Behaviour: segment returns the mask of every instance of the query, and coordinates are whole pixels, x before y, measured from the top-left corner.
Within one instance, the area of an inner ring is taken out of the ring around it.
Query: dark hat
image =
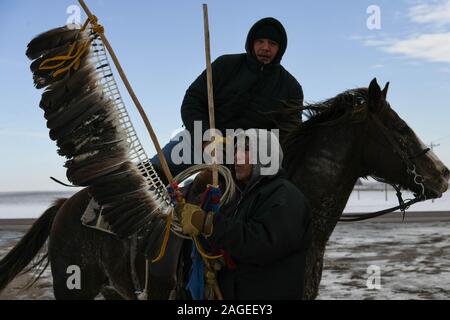
[[[254,54],[253,50],[254,44],[255,39],[263,39],[265,38],[270,39],[278,43],[279,47],[279,51],[277,56],[271,64],[279,64],[286,50],[288,41],[286,32],[282,24],[278,20],[274,18],[268,17],[260,20],[253,25],[248,34],[245,47],[246,51],[249,56],[253,56]]]
[[[267,24],[262,26],[257,30],[256,31],[254,35],[254,40],[261,39],[269,39],[276,42],[276,43],[281,44],[282,38],[282,37],[279,31],[275,26],[270,24]]]

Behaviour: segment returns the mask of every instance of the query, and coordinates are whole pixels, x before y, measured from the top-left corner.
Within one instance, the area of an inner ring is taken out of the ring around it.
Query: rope
[[[39,70],[54,70],[59,68],[65,64],[66,62],[71,61],[69,65],[65,67],[55,71],[51,76],[55,78],[61,74],[65,73],[71,69],[78,69],[80,62],[81,57],[85,54],[88,49],[90,44],[90,40],[87,40],[79,46],[75,54],[71,55],[74,49],[76,43],[71,44],[67,54],[63,56],[56,56],[45,60],[39,65]],[[53,65],[47,66],[50,62],[60,61],[60,63]]]
[[[223,177],[225,184],[225,189],[219,205],[223,205],[229,202],[233,197],[236,191],[236,187],[231,173],[229,169],[223,166],[218,166],[218,170],[219,174]],[[168,191],[171,191],[169,187],[177,186],[192,176],[200,172],[211,168],[207,165],[202,164],[200,165],[196,165],[191,167],[177,175],[174,179],[174,185],[168,187]],[[192,238],[187,236],[182,233],[182,228],[176,216],[174,218],[171,225],[171,229],[174,234],[179,237],[188,240]]]
[[[58,69],[52,75],[53,79],[54,78],[72,69],[72,68],[76,70],[80,67],[80,61],[81,57],[85,54],[88,49],[90,45],[92,40],[87,40],[78,47],[77,51],[73,54],[76,42],[72,43],[69,47],[67,54],[62,56],[56,56],[45,60],[39,65],[39,70],[53,70]],[[92,18],[88,18],[79,31],[84,33],[90,21],[92,28],[91,26],[93,32],[99,34],[104,34],[104,27],[98,23],[98,19],[96,16],[92,16]],[[71,61],[69,65],[61,69],[58,68],[62,67],[67,61]],[[47,65],[52,62],[60,62],[54,65]]]
[[[95,33],[102,34],[104,33],[104,27],[102,25],[98,24],[98,18],[94,15],[92,15],[92,17],[88,19],[91,24],[93,32]]]
[[[155,263],[159,261],[164,257],[169,239],[170,237],[171,226],[173,219],[173,211],[174,211],[173,207],[170,207],[170,212],[167,218],[167,219],[164,238],[161,246],[159,255],[153,261],[152,259],[152,263]]]
[[[193,236],[192,238],[198,251],[203,258],[210,260],[216,260],[223,257],[223,255],[222,254],[214,256],[211,256],[206,253],[203,248],[199,242],[199,241],[196,236]]]
[[[78,53],[78,52],[72,56],[72,52],[74,48],[76,43],[72,43],[69,47],[68,53],[64,56],[56,56],[45,60],[40,64],[39,69],[40,70],[53,70],[62,66],[68,60],[75,58]],[[44,66],[47,64],[54,61],[63,61],[58,64],[51,66]]]
[[[210,168],[208,165],[198,165],[191,167],[181,173],[174,178],[174,182],[167,188],[168,192],[172,199],[173,203],[177,203],[185,201],[178,189],[180,184],[193,175]],[[182,233],[182,227],[177,219],[174,219],[173,208],[172,209],[168,216],[166,225],[164,238],[158,257],[153,260],[152,263],[158,262],[164,257],[170,236],[170,230],[179,237],[185,239],[192,239],[186,236]],[[225,191],[220,200],[220,205],[223,205],[231,200],[235,193],[236,187],[231,173],[229,169],[223,166],[219,166],[218,169],[220,175],[224,178],[225,184]],[[222,255],[218,256],[209,256],[195,237],[192,237],[197,248],[202,257],[213,260],[222,257]]]
[[[236,187],[231,172],[227,167],[223,166],[218,166],[218,170],[219,174],[223,177],[225,185],[225,190],[224,188],[223,194],[220,201],[221,206],[229,202],[233,197],[236,191]],[[187,179],[192,176],[202,171],[210,169],[210,166],[205,164],[202,164],[193,166],[182,172],[173,179],[179,184]]]
[[[56,56],[45,60],[39,65],[39,70],[57,70],[50,75],[54,78],[72,69],[72,68],[76,70],[79,68],[82,56],[84,55],[90,46],[91,40],[89,39],[82,43],[74,54],[72,54],[76,44],[76,42],[72,43],[69,47],[67,54],[63,56]],[[61,67],[68,61],[72,61],[66,67],[59,69]],[[47,65],[52,62],[60,62],[53,65]]]

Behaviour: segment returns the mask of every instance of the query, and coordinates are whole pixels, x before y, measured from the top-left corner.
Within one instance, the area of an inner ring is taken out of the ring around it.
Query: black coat
[[[281,60],[287,46],[286,32],[280,22],[272,18],[267,18],[261,20],[254,25],[248,34],[246,46],[247,53],[221,56],[212,64],[216,126],[225,135],[225,129],[248,129],[252,128],[267,129],[275,129],[278,125],[266,118],[262,113],[280,110],[282,100],[296,100],[303,104],[303,94],[302,87],[294,77],[280,65]],[[193,134],[194,121],[203,121],[203,131],[209,129],[208,101],[207,92],[207,78],[205,70],[192,84],[187,91],[181,109],[181,114],[185,127]],[[271,64],[263,65],[253,56],[252,47],[256,30],[266,24],[271,24],[278,28],[283,39],[277,56]],[[301,117],[296,117],[287,121],[300,122]]]
[[[224,268],[219,274],[219,284],[226,299],[236,300],[259,299],[301,299],[303,291],[306,253],[311,244],[312,236],[311,210],[308,201],[296,187],[280,174],[270,177],[262,177],[252,186],[246,189],[234,207],[226,209],[215,217],[213,235],[211,239],[217,248],[225,250],[236,264],[236,269]]]

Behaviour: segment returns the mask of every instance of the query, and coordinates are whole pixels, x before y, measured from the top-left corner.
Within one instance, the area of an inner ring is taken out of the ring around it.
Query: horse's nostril
[[[443,175],[447,181],[450,177],[450,172],[448,168],[444,168],[443,171]]]

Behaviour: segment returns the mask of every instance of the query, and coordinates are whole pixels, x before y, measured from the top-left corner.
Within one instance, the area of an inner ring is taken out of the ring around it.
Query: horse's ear
[[[382,95],[383,97],[386,101],[387,95],[389,88],[390,83],[388,81],[387,84],[386,83],[384,90],[383,88]]]
[[[377,113],[381,111],[382,105],[382,92],[380,87],[377,82],[377,78],[374,78],[371,82],[369,86],[368,93],[368,102],[369,108],[371,112]]]

